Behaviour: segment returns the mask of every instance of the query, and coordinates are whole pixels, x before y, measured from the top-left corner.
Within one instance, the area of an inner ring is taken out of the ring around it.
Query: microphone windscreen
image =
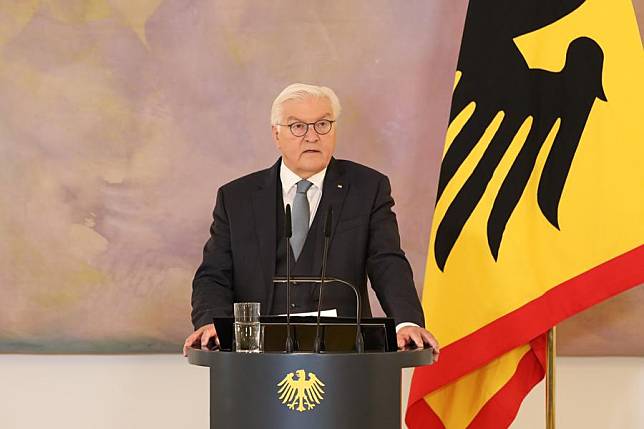
[[[327,212],[325,225],[324,230],[324,236],[328,238],[329,237],[331,236],[333,211],[331,207],[330,206]]]
[[[284,227],[284,231],[285,237],[290,238],[292,237],[292,231],[291,212],[291,208],[289,204],[287,204],[285,210]]]

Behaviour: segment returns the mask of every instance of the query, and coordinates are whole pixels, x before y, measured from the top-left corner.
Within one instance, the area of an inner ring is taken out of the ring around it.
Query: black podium
[[[401,419],[401,368],[430,365],[433,361],[432,349],[388,352],[344,353],[241,353],[218,351],[207,351],[193,348],[189,350],[188,359],[191,364],[210,367],[210,428],[223,429],[323,428],[346,429],[385,429],[399,428]]]

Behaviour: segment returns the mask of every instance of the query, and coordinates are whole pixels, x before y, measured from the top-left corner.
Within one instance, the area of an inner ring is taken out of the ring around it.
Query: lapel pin
[[[338,184],[337,187],[337,188],[342,189],[343,187],[343,185],[342,184]]]

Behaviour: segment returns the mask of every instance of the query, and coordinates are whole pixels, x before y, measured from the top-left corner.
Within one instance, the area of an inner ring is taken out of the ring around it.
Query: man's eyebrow
[[[303,120],[294,116],[288,116],[286,120],[287,123],[293,120],[297,122],[301,122],[305,123],[307,122]],[[325,119],[331,119],[326,117],[330,117],[333,115],[330,113],[325,113],[325,114],[319,117],[316,121],[318,120]]]

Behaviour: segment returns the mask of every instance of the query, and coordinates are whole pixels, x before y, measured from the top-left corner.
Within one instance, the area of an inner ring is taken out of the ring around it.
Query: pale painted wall
[[[46,427],[52,429],[143,429],[148,428],[163,429],[208,428],[208,369],[188,365],[182,357],[170,355],[113,356],[56,356],[0,355],[0,429],[28,429]],[[644,358],[558,358],[558,416],[559,428],[644,429]],[[540,429],[544,427],[543,387],[539,385],[526,400],[512,429]],[[407,379],[410,371],[404,371]]]
[[[644,358],[618,358],[614,357],[584,358],[562,357],[557,360],[557,429],[644,429]],[[545,401],[544,384],[542,381],[526,399],[511,429],[543,429],[545,425]]]

